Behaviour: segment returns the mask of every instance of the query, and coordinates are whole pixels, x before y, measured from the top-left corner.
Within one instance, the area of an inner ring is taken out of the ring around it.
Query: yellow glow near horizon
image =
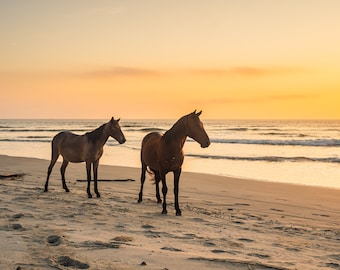
[[[136,1],[128,0],[121,3],[110,1],[61,1],[53,2],[39,1],[31,2],[17,0],[0,4],[0,29],[3,34],[0,38],[0,85],[2,105],[0,109],[0,118],[107,118],[112,115],[124,118],[176,118],[195,109],[203,110],[203,118],[264,119],[340,119],[339,103],[340,99],[340,32],[339,1],[293,1],[277,2],[265,0],[255,1],[201,1],[190,0],[182,2]]]

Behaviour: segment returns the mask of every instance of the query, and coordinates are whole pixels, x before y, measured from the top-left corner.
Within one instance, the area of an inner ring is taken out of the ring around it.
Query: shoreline
[[[325,189],[334,189],[340,191],[340,187],[318,185],[295,183],[286,182],[282,181],[274,181],[263,179],[254,179],[256,178],[238,176],[226,174],[217,174],[201,172],[188,171],[182,170],[182,174],[192,174],[205,175],[213,177],[219,177],[223,178],[230,179],[245,181],[249,181],[261,183],[276,184],[289,185],[301,187],[307,187]],[[13,156],[5,154],[0,154],[0,160],[2,156],[3,157],[21,158],[26,159],[35,159],[47,162],[47,166],[48,166],[50,159],[36,157],[20,156]],[[104,163],[100,163],[99,168],[102,166],[117,168],[122,168],[134,170],[139,170],[140,172],[140,167],[129,166],[117,165],[112,165]],[[61,158],[60,156],[57,162],[52,171],[59,170],[61,163]],[[137,180],[139,182],[139,174]],[[84,173],[85,171],[85,165],[84,166]],[[80,164],[86,164],[84,163],[78,163]],[[46,168],[47,173],[47,167]],[[100,174],[99,177],[100,179]]]
[[[0,236],[2,240],[0,247],[0,268],[9,269],[69,269],[70,263],[76,269],[269,269],[340,269],[339,241],[340,237],[340,190],[329,188],[252,180],[198,173],[183,172],[180,182],[179,199],[183,217],[176,217],[173,205],[173,187],[172,174],[168,174],[168,215],[161,215],[161,205],[156,203],[154,187],[147,178],[144,188],[143,204],[137,204],[140,168],[99,165],[99,179],[117,180],[122,179],[131,179],[135,181],[100,181],[98,185],[102,198],[87,199],[86,183],[76,181],[86,178],[85,163],[70,164],[66,171],[66,178],[70,193],[65,193],[61,186],[60,162],[54,167],[50,180],[49,192],[43,192],[49,160],[0,155],[0,175],[15,174],[22,177],[14,179],[0,179],[1,203],[0,224]]]

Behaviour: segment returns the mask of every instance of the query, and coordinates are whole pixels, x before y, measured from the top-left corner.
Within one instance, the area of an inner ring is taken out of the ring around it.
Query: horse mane
[[[85,137],[86,135],[90,143],[95,143],[99,137],[103,134],[103,131],[106,124],[102,124],[101,126],[94,130],[90,132],[85,133]]]
[[[176,135],[177,134],[184,132],[184,131],[180,129],[184,126],[184,120],[190,115],[185,115],[175,122],[171,128],[165,132],[162,138],[163,139],[164,137],[165,141],[167,137],[171,137]]]

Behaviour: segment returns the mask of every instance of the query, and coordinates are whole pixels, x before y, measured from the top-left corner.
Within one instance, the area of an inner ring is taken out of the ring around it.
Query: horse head
[[[203,126],[203,124],[199,118],[200,114],[201,116],[202,111],[196,113],[196,109],[195,111],[188,115],[187,118],[186,127],[186,131],[188,136],[193,139],[200,144],[202,148],[207,148],[210,144],[210,140]]]
[[[119,124],[120,118],[116,120],[112,117],[108,124],[109,129],[109,136],[110,136],[115,139],[121,144],[123,144],[126,140],[124,135],[121,129]]]

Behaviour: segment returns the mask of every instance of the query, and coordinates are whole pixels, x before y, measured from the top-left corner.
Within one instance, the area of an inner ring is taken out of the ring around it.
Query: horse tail
[[[60,142],[63,138],[63,133],[65,132],[61,132],[54,136],[53,140],[52,138],[51,147],[51,161],[58,159],[59,155],[60,155],[59,146]]]
[[[59,153],[59,145],[62,140],[64,137],[64,132],[61,132],[59,133],[55,136],[54,137],[52,141],[52,152],[57,153]]]
[[[52,139],[51,146],[51,159],[50,164],[48,168],[48,173],[47,180],[45,186],[45,191],[47,191],[48,180],[54,166],[58,158],[60,153],[59,152],[59,147],[60,133],[59,133]]]
[[[146,170],[150,177],[151,177],[150,180],[152,182],[154,183],[152,184],[156,184],[155,173],[148,167],[147,166]]]

